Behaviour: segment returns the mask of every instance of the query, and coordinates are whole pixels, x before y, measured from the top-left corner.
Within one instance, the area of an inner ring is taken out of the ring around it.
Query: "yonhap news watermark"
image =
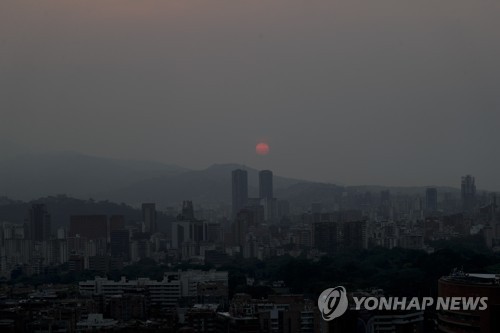
[[[428,309],[451,311],[482,311],[487,309],[488,305],[488,297],[421,297],[382,297],[367,296],[359,297],[353,296],[351,305],[348,300],[346,289],[342,286],[338,286],[333,288],[328,288],[321,293],[318,299],[318,307],[324,320],[329,321],[341,316],[345,313],[350,306],[354,310],[364,310],[373,311],[377,310],[394,311],[424,311]]]

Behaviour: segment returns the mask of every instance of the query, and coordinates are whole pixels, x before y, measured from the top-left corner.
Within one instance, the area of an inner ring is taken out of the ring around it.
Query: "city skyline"
[[[327,285],[348,285],[353,295],[392,296],[425,295],[429,298],[464,293],[483,286],[478,292],[490,296],[481,315],[466,307],[475,320],[470,332],[494,333],[497,321],[490,323],[490,315],[496,314],[500,291],[498,274],[474,274],[495,268],[500,248],[500,220],[495,193],[477,193],[473,174],[461,176],[461,193],[441,192],[442,188],[428,187],[410,195],[385,189],[335,191],[334,196],[326,195],[332,188],[307,195],[301,199],[283,198],[283,192],[275,192],[273,170],[262,170],[253,174],[241,169],[225,169],[229,180],[226,185],[232,192],[232,203],[205,206],[186,199],[176,205],[157,209],[156,202],[144,202],[136,208],[107,201],[80,200],[65,196],[48,197],[29,203],[5,200],[0,207],[0,292],[0,314],[3,327],[22,332],[38,331],[45,327],[73,332],[89,331],[96,328],[126,330],[133,326],[137,332],[155,326],[171,333],[187,330],[194,333],[233,332],[259,333],[273,327],[280,331],[307,333],[336,331],[335,326],[340,324],[345,332],[356,332],[357,323],[363,321],[367,331],[384,330],[418,332],[461,332],[461,316],[443,317],[440,312],[424,312],[420,310],[399,314],[398,309],[354,311],[332,324],[320,315],[321,305],[315,302]],[[249,176],[259,183],[258,196],[249,198],[248,187]],[[462,289],[449,288],[446,281],[462,281]],[[455,267],[465,261],[465,271]],[[456,326],[458,331],[446,329]],[[439,321],[432,320],[437,313]]]
[[[5,163],[0,165],[0,181],[3,173],[6,177],[9,172],[13,172],[8,176],[16,178],[16,172],[26,170],[25,172],[31,172],[31,170],[25,168],[22,164],[28,161],[32,164],[37,162],[38,158],[42,161],[41,168],[47,168],[54,167],[57,163],[61,163],[60,158],[64,162],[74,159],[77,161],[82,159],[91,164],[97,166],[96,170],[88,170],[88,176],[91,181],[95,171],[99,172],[99,164],[104,163],[106,173],[108,172],[107,168],[111,167],[117,163],[129,164],[132,169],[140,170],[141,168],[153,170],[153,174],[144,178],[157,178],[156,172],[164,169],[169,171],[169,173],[194,172],[204,171],[217,166],[233,166],[245,169],[258,170],[265,170],[270,168],[266,165],[260,168],[258,165],[239,163],[227,163],[215,162],[200,168],[191,168],[181,165],[173,163],[164,163],[157,160],[146,160],[122,158],[113,158],[106,156],[89,155],[74,151],[35,151],[25,148],[8,149],[16,146],[11,142],[2,149],[2,143],[0,140],[0,160]],[[324,183],[348,187],[363,186],[375,186],[401,188],[424,187],[449,187],[460,191],[461,185],[459,180],[464,174],[474,174],[467,171],[457,173],[457,178],[446,181],[431,182],[432,177],[419,183],[378,183],[374,182],[360,183],[357,182],[349,183],[342,182],[334,179],[317,179],[312,175],[305,175],[305,177],[296,177],[278,169],[277,176],[285,178],[300,181],[319,183]],[[479,180],[478,191],[484,191],[499,192],[500,188],[486,182],[475,174]],[[56,193],[52,192],[39,194],[35,194],[30,198],[35,198],[41,195],[65,194],[63,190]],[[0,192],[0,195],[18,197],[7,192]],[[82,170],[75,170],[75,176]],[[126,182],[121,187],[130,185]],[[97,182],[102,175],[96,177]],[[8,169],[2,170],[6,165]],[[14,180],[5,178],[11,182]],[[71,173],[71,169],[66,172]],[[89,194],[94,194],[91,190]],[[47,169],[48,173],[52,172]],[[333,177],[337,176],[332,174]]]
[[[0,0],[0,332],[5,333],[57,332],[62,333],[107,332],[220,333],[500,333],[500,157],[497,147],[500,140],[500,0],[343,0],[327,1],[287,0],[105,0]]]

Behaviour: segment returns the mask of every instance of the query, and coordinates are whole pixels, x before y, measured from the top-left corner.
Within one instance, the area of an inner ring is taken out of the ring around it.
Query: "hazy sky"
[[[440,184],[458,186],[461,174],[475,174],[479,188],[500,189],[500,1],[495,0],[188,0],[88,0],[82,1],[0,0],[0,137],[41,150],[73,150],[103,156],[150,159],[201,169],[213,163],[236,162],[260,168],[270,168],[280,175],[353,184],[420,185]],[[260,140],[268,140],[272,153],[264,157],[255,155],[254,146]]]

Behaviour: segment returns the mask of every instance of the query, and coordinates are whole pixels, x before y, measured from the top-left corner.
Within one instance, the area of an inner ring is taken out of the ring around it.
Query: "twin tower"
[[[232,171],[232,217],[234,218],[240,210],[244,208],[249,204],[248,189],[248,175],[247,170],[237,169]],[[259,172],[259,196],[258,200],[266,202],[271,202],[274,200],[273,191],[273,173],[269,170],[263,170]]]

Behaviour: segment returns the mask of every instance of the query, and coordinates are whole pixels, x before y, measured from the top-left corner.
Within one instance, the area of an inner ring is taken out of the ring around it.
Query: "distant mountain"
[[[213,204],[222,203],[230,204],[231,200],[231,171],[240,168],[248,171],[249,183],[249,197],[258,196],[258,170],[244,166],[235,164],[214,164],[206,169],[193,171],[188,171],[178,174],[161,176],[138,182],[120,189],[101,193],[97,193],[93,196],[98,199],[105,198],[111,200],[130,203],[136,205],[145,201],[151,201],[159,203],[162,206],[175,204],[185,200],[192,200],[196,203],[209,203]],[[299,183],[306,183],[305,181],[275,176],[274,179],[274,186],[277,191]]]
[[[231,204],[231,171],[240,168],[247,170],[249,179],[249,197],[258,196],[258,170],[237,164],[215,164],[203,170],[192,170],[172,165],[157,162],[106,158],[86,155],[73,152],[43,153],[34,153],[22,148],[3,144],[4,149],[0,153],[0,195],[27,201],[42,197],[63,194],[76,198],[87,199],[108,200],[127,203],[136,207],[143,202],[156,202],[160,211],[167,206],[174,206],[185,200],[193,200],[195,204]],[[350,186],[341,186],[328,183],[320,183],[282,177],[275,175],[274,180],[275,196],[280,199],[287,199],[296,209],[308,208],[312,202],[321,202],[327,207],[338,201],[343,192],[351,193],[356,192],[360,193],[369,191],[375,194],[386,188],[395,194],[425,194],[425,187]],[[452,192],[457,193],[458,189],[446,187],[438,187],[438,193]]]
[[[71,152],[59,152],[57,153],[25,153],[0,160],[0,195],[8,196],[17,199],[28,200],[49,195],[65,194],[81,198],[89,198],[92,194],[120,188],[140,181],[157,177],[179,175],[188,169],[156,162],[131,160],[125,160],[97,157]]]
[[[9,143],[0,156],[0,195],[18,200],[28,201],[41,197],[63,194],[74,198],[108,200],[132,204],[136,206],[142,202],[156,202],[160,205],[174,205],[186,199],[192,200],[196,203],[231,203],[231,171],[238,168],[247,169],[249,176],[249,196],[258,196],[258,170],[235,164],[215,164],[203,170],[193,170],[157,162],[106,158],[86,155],[74,152],[33,153],[23,149],[18,150]],[[275,188],[279,190],[304,181],[275,176],[274,180]]]

